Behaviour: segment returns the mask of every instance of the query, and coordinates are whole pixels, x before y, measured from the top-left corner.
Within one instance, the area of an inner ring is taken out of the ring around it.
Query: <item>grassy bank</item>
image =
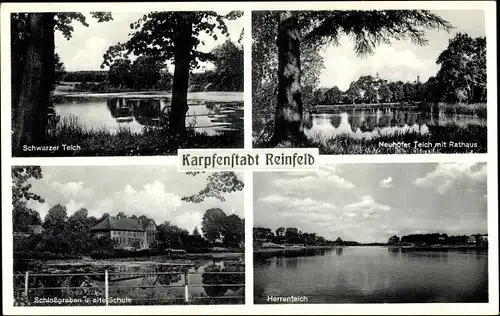
[[[470,125],[466,127],[460,126],[456,124],[451,124],[444,126],[428,126],[429,132],[423,135],[416,131],[398,132],[392,135],[384,135],[370,139],[362,138],[354,138],[346,134],[325,138],[319,135],[314,135],[293,147],[311,148],[319,148],[320,154],[415,154],[442,153],[487,153],[487,127],[482,125]],[[269,145],[265,143],[255,143],[255,147],[265,148]]]
[[[205,133],[196,132],[193,128],[188,128],[185,136],[182,140],[172,135],[165,129],[144,127],[140,133],[134,132],[127,128],[120,128],[114,133],[103,127],[97,129],[84,127],[75,117],[60,119],[53,131],[49,134],[46,145],[58,148],[48,151],[23,151],[19,153],[13,153],[14,156],[44,157],[65,156],[127,156],[150,155],[176,155],[179,148],[243,148],[243,131],[221,134],[212,136]],[[78,145],[80,149],[76,150],[64,150],[63,144],[68,145]]]

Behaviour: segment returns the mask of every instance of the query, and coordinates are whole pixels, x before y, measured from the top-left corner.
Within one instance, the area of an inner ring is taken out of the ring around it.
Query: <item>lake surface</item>
[[[141,301],[154,300],[183,301],[185,297],[185,272],[187,272],[188,292],[190,299],[202,297],[225,297],[244,296],[244,274],[213,274],[207,273],[215,266],[221,269],[227,268],[231,271],[244,271],[243,259],[238,257],[210,260],[205,259],[189,260],[173,260],[160,257],[154,257],[147,260],[136,261],[127,259],[117,260],[76,260],[38,261],[29,268],[30,273],[49,274],[49,276],[34,276],[30,278],[29,287],[34,289],[30,293],[31,297],[55,297],[59,298],[88,296],[93,297],[104,297],[104,271],[108,269],[109,287],[109,296],[115,298],[128,298]],[[19,290],[24,289],[24,276],[15,278],[15,288]],[[217,284],[236,284],[233,286],[217,286]],[[73,276],[61,276],[61,274],[77,274]],[[50,288],[42,291],[34,288]],[[52,289],[57,287],[62,287],[67,289]],[[94,275],[77,275],[79,274],[96,274]]]
[[[54,111],[62,118],[76,117],[78,121],[86,127],[95,129],[104,128],[114,133],[121,127],[129,129],[133,132],[140,133],[143,127],[154,127],[159,125],[161,114],[168,112],[171,99],[171,94],[145,93],[117,93],[95,94],[89,93],[87,94],[75,94],[57,95],[54,99]],[[195,131],[213,135],[238,131],[243,132],[243,92],[193,92],[188,94],[188,101],[189,109],[187,113],[186,126],[194,126]]]
[[[305,130],[306,135],[310,137],[318,137],[327,138],[336,136],[342,134],[347,134],[354,138],[361,138],[370,139],[386,135],[392,135],[397,133],[414,132],[424,135],[429,132],[428,126],[433,125],[445,126],[451,124],[456,124],[462,127],[466,127],[471,124],[477,124],[486,125],[486,119],[482,119],[477,117],[460,115],[448,115],[441,113],[430,114],[410,109],[392,108],[379,108],[377,109],[354,109],[350,110],[340,109],[338,111],[330,110],[326,113],[319,113],[311,114],[309,118],[309,125]]]
[[[397,251],[384,247],[347,247],[334,249],[310,251],[305,255],[265,255],[254,254],[254,283],[255,303],[267,303],[267,296],[308,296],[308,303],[389,303],[458,302],[488,302],[488,293],[487,252],[475,250],[451,251]]]

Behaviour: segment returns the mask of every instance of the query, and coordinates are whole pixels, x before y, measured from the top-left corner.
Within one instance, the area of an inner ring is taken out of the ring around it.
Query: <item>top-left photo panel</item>
[[[12,157],[176,155],[179,148],[244,148],[243,54],[244,18],[242,11],[159,11],[153,12],[16,12],[10,14],[11,103]]]

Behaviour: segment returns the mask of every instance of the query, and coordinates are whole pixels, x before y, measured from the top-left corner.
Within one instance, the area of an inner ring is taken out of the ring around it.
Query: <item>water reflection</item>
[[[305,255],[299,256],[289,253],[275,253],[266,257],[254,255],[255,303],[268,303],[265,298],[269,295],[281,296],[302,295],[308,296],[310,303],[344,303],[423,302],[484,302],[488,300],[488,274],[487,253],[477,254],[476,250],[468,251],[407,251],[401,248],[373,247],[348,247],[346,248],[337,248],[331,251],[318,252],[315,256]]]
[[[185,298],[184,285],[189,283],[189,297],[216,296],[244,296],[244,273],[229,274],[228,272],[244,272],[244,264],[238,261],[231,261],[221,260],[214,263],[200,262],[182,264],[176,263],[146,262],[127,262],[87,264],[73,264],[69,265],[59,264],[53,266],[47,265],[35,273],[49,274],[41,276],[34,276],[29,279],[29,297],[69,297],[98,298],[100,304],[104,293],[105,282],[104,277],[104,271],[108,270],[109,295],[113,297],[130,298],[136,301],[155,301],[167,299]],[[15,288],[24,289],[24,278],[14,278]],[[211,274],[218,271],[225,274]]]
[[[456,124],[462,127],[465,127],[471,124],[486,124],[486,120],[476,117],[472,117],[460,115],[447,115],[441,112],[429,114],[409,109],[385,108],[378,108],[376,109],[357,109],[330,111],[327,113],[314,113],[308,115],[305,133],[311,137],[315,136],[330,137],[345,134],[349,135],[354,138],[361,138],[370,139],[381,136],[409,132],[415,132],[421,135],[426,135],[429,131],[428,126],[433,125],[445,126],[451,124]]]
[[[166,118],[169,112],[171,98],[164,96],[127,95],[127,96],[92,97],[72,96],[57,97],[54,101],[54,107],[56,114],[63,118],[76,117],[81,124],[90,129],[105,128],[112,132],[116,132],[121,127],[129,128],[132,132],[140,133],[144,127],[153,128],[164,126],[167,122]],[[213,135],[225,133],[243,132],[243,101],[232,101],[227,97],[216,101],[193,99],[188,100],[189,109],[187,113],[186,127],[194,127],[195,131]]]

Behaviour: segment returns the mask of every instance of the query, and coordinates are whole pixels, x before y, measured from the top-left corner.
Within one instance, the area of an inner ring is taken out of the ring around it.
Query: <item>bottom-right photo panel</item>
[[[321,166],[317,172],[284,172],[254,173],[254,214],[253,243],[254,273],[254,304],[319,303],[447,303],[488,302],[487,163],[364,163],[360,164],[332,164]]]

